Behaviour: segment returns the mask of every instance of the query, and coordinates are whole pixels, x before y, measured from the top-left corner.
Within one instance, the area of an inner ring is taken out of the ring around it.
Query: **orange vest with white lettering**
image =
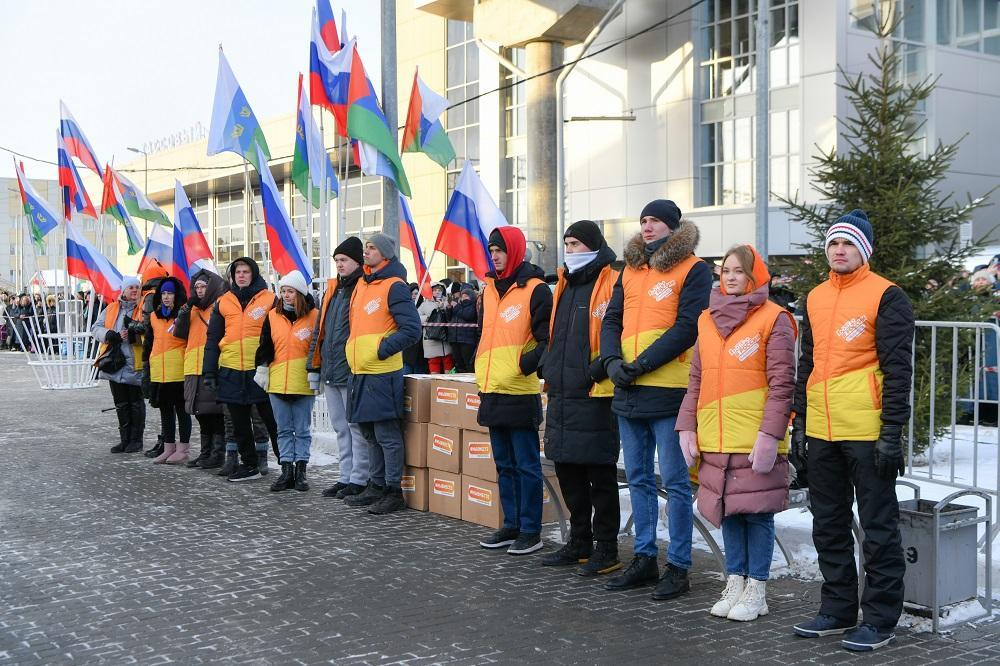
[[[150,380],[155,383],[181,382],[184,378],[184,355],[186,343],[183,339],[175,337],[172,333],[176,320],[176,316],[167,319],[161,318],[155,311],[150,318],[150,328],[152,329],[153,341],[149,357]]]
[[[305,315],[292,322],[275,308],[268,313],[271,337],[274,347],[274,358],[269,367],[269,377],[268,392],[278,394],[313,395],[314,391],[309,386],[306,368],[306,361],[315,321],[312,309]]]
[[[589,306],[589,333],[590,359],[592,363],[600,354],[600,333],[602,324],[611,296],[614,285],[618,278],[619,273],[608,265],[603,268],[599,274],[592,291]],[[562,267],[558,272],[558,279],[553,296],[552,311],[549,330],[549,349],[554,342],[553,329],[560,298],[566,287],[567,283]],[[594,383],[589,393],[590,397],[612,397],[614,393],[614,387],[609,377],[599,382]],[[561,344],[562,340],[555,343]]]
[[[184,375],[202,375],[204,352],[207,337],[208,319],[203,317],[210,316],[210,311],[204,311],[197,307],[192,307],[189,314],[189,329],[184,357]]]
[[[230,291],[221,296],[217,305],[220,315],[225,319],[225,334],[219,344],[220,350],[219,367],[240,371],[247,371],[255,368],[255,355],[258,347],[264,319],[275,304],[275,294],[265,289],[254,295],[244,310],[236,296]]]
[[[528,279],[523,287],[514,282],[501,299],[495,285],[495,279],[489,277],[482,296],[483,320],[482,333],[475,362],[475,371],[479,392],[518,395],[540,394],[540,382],[536,373],[525,376],[521,372],[519,364],[522,354],[537,348],[537,342],[532,334],[530,304],[531,296],[536,286],[544,283],[538,278]]]
[[[400,277],[390,277],[369,282],[359,279],[351,296],[349,311],[350,315],[350,330],[346,348],[346,358],[353,374],[383,374],[401,370],[403,366],[402,353],[397,353],[383,360],[378,359],[378,349],[381,342],[397,331],[397,326],[394,318],[389,310],[389,293],[392,286],[397,283],[405,283]]]

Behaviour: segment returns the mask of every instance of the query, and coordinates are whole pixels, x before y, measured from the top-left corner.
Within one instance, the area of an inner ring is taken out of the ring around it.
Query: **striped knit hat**
[[[858,248],[865,263],[869,263],[873,250],[873,230],[866,213],[859,209],[855,209],[840,217],[828,230],[826,234],[826,244],[828,248],[831,241],[838,238],[846,239]]]

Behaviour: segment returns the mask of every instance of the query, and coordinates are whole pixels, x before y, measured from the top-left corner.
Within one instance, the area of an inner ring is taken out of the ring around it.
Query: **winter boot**
[[[690,591],[690,584],[687,570],[668,563],[655,589],[651,596],[655,600],[667,600],[676,598]]]
[[[216,475],[227,477],[235,471],[238,464],[238,455],[236,443],[225,443],[225,459],[222,467]]]
[[[384,515],[405,509],[405,504],[400,486],[388,486],[379,500],[369,507],[368,513],[378,515]]]
[[[605,589],[613,591],[620,591],[638,588],[656,581],[659,572],[656,558],[651,556],[635,555],[629,566],[622,574],[611,579],[605,585]]]
[[[186,467],[191,468],[195,468],[200,467],[201,463],[211,455],[212,447],[212,440],[211,436],[203,432],[200,432],[200,448],[199,455],[186,463]]]
[[[219,467],[223,464],[225,456],[225,443],[224,438],[220,433],[212,437],[210,455],[198,465],[203,469],[214,469]]]
[[[120,439],[119,443],[110,449],[110,453],[124,453],[129,445],[129,437],[130,429],[128,420],[129,418],[129,408],[128,403],[116,403],[115,407],[118,419]]]
[[[357,495],[348,497],[344,500],[347,506],[355,507],[370,506],[374,504],[381,498],[385,491],[384,487],[378,485],[370,481],[363,492]]]
[[[587,563],[582,565],[577,571],[578,575],[587,577],[607,574],[623,568],[623,563],[619,560],[618,551],[618,545],[616,541],[608,542],[602,542],[598,541]]]
[[[129,442],[124,453],[139,453],[143,451],[143,437],[145,425],[145,403],[141,401],[136,401],[129,404]]]
[[[570,540],[556,552],[544,556],[541,560],[541,564],[545,566],[567,566],[587,563],[592,553],[593,546],[591,539],[578,539],[570,538]]]
[[[190,443],[182,442],[177,444],[174,454],[168,457],[165,462],[168,464],[185,464],[188,460],[190,448]]]
[[[322,491],[322,497],[336,497],[339,492],[344,489],[348,487],[349,484],[344,482],[338,481],[332,486]]]
[[[740,600],[746,586],[746,579],[740,575],[729,575],[727,579],[727,584],[724,590],[721,599],[710,609],[710,614],[717,617],[727,617]]]
[[[292,489],[295,485],[293,464],[289,462],[281,462],[281,474],[277,480],[270,486],[270,491],[277,492]]]
[[[155,446],[144,454],[147,458],[155,458],[162,454],[164,450],[164,440],[162,434],[157,435],[157,442]]]
[[[367,487],[359,484],[349,483],[346,487],[337,492],[334,498],[343,500],[349,497],[360,495]]]
[[[257,465],[259,471],[262,476],[266,475],[268,471],[267,455],[268,443],[256,443],[256,450],[258,462]]]
[[[746,579],[745,587],[737,603],[732,607],[727,616],[731,620],[747,622],[768,614],[769,610],[766,603],[766,581],[760,581],[751,577]]]
[[[309,491],[309,486],[306,473],[307,462],[302,460],[294,462],[294,489],[298,491]]]
[[[176,453],[177,448],[177,444],[173,442],[165,442],[163,446],[163,452],[152,461],[156,464],[161,464],[165,462]]]

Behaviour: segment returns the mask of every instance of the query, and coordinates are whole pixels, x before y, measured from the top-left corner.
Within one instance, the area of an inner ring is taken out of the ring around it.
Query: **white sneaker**
[[[742,595],[727,615],[728,619],[738,621],[753,621],[759,616],[767,615],[769,611],[766,602],[766,582],[748,578]]]
[[[727,585],[720,600],[710,609],[711,615],[724,618],[728,617],[729,612],[738,602],[744,591],[746,581],[743,576],[737,575],[729,575],[727,581]]]

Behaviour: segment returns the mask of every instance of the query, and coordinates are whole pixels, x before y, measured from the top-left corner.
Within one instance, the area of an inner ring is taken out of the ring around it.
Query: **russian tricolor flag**
[[[167,227],[156,224],[151,229],[146,242],[144,253],[139,265],[138,271],[140,275],[145,274],[148,267],[152,264],[158,263],[169,272],[173,262],[173,254],[172,250],[173,238]]]
[[[399,194],[399,224],[400,246],[409,249],[413,256],[417,281],[421,288],[421,293],[427,298],[432,298],[432,292],[429,280],[425,282],[425,275],[429,271],[418,240],[412,215],[406,199],[403,195]]]
[[[185,288],[189,290],[189,281],[191,276],[203,268],[218,273],[214,265],[214,258],[187,196],[180,182],[175,180],[175,212],[174,219],[171,268],[170,273],[184,284]]]
[[[507,221],[473,168],[470,161],[466,160],[448,205],[435,245],[435,249],[468,265],[481,280],[494,268],[488,249],[488,239],[491,232],[498,227],[509,225]]]
[[[98,215],[83,185],[78,172],[70,157],[67,147],[61,134],[57,134],[58,154],[58,182],[63,194],[64,218],[69,221],[73,210],[90,216],[96,219]]]
[[[69,223],[66,227],[67,239],[67,272],[72,276],[90,281],[96,293],[102,296],[107,303],[116,300],[122,291],[122,275],[109,260],[90,244],[84,236],[73,224]]]
[[[331,53],[335,53],[342,48],[343,43],[338,32],[332,8],[328,0],[317,0],[316,5],[316,9],[318,14],[319,30],[320,35],[324,44]]]
[[[303,251],[301,243],[295,233],[281,196],[262,152],[259,156],[261,168],[259,172],[261,184],[261,196],[266,234],[269,246],[271,262],[279,274],[283,276],[295,270],[300,271],[308,284],[312,282],[311,262],[308,261]]]
[[[318,105],[329,110],[336,117],[337,131],[341,136],[347,136],[347,111],[349,100],[349,82],[352,63],[353,43],[333,53],[325,44],[317,15],[314,11],[312,22],[312,32],[310,44],[310,83],[309,92],[313,105]]]
[[[60,100],[60,135],[65,142],[69,155],[77,158],[88,168],[94,172],[99,178],[103,178],[103,173],[101,169],[95,152],[86,138],[81,128],[64,103]]]

